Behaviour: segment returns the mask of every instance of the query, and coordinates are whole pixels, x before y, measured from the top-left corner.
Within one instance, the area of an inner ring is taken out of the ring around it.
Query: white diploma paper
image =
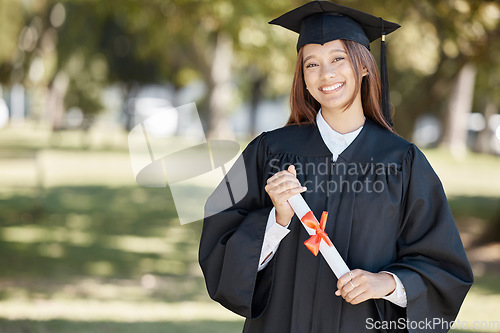
[[[328,246],[323,239],[321,241],[319,250],[335,275],[339,278],[350,271],[348,267],[338,252],[335,246]],[[311,210],[303,198],[301,194],[297,194],[290,198],[288,201],[295,213],[300,219]],[[302,224],[307,232],[311,235],[315,235],[316,231],[314,229],[307,227],[303,222]]]

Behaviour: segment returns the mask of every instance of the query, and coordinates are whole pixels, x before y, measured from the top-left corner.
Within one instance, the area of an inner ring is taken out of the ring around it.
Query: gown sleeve
[[[264,189],[266,179],[264,173],[268,149],[265,143],[265,132],[249,144],[240,157],[243,158],[244,170],[240,167],[235,167],[238,163],[227,173],[230,180],[245,180],[248,185],[248,191],[241,201],[230,207],[215,214],[220,203],[220,198],[226,190],[226,185],[224,181],[218,186],[205,205],[205,213],[199,251],[199,262],[204,275],[207,289],[210,297],[235,313],[248,318],[258,317],[266,307],[269,298],[272,278],[274,268],[273,261],[264,269],[258,272],[258,266],[268,217],[272,207],[265,199],[267,194]]]
[[[400,226],[397,244],[397,257],[395,262],[381,269],[394,273],[400,278],[405,288],[407,296],[406,316],[408,323],[407,328],[409,332],[447,332],[455,319],[466,294],[472,285],[473,277],[463,246],[440,181],[423,154],[416,146],[412,145],[403,164],[403,175],[404,179],[403,188],[402,220]],[[425,326],[429,321],[437,324]]]

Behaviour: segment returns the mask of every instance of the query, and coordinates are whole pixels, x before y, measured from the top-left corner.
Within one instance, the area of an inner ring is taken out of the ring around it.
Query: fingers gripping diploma
[[[355,269],[345,274],[339,278],[335,295],[341,296],[349,303],[355,305],[363,302],[369,299],[377,299],[391,294],[396,289],[396,283],[392,275],[384,272],[377,273],[373,273],[359,269]],[[276,211],[276,222],[284,226],[287,225],[295,213],[287,200],[295,195],[306,191],[308,189],[302,186],[296,177],[296,172],[295,168],[292,164],[287,170],[283,170],[270,177],[267,181],[265,189],[272,201]]]
[[[361,303],[369,299],[376,299],[384,297],[394,292],[396,285],[394,278],[390,274],[383,272],[377,273],[373,273],[359,269],[355,269],[350,272],[345,274],[338,280],[337,285],[338,290],[334,293],[338,296],[342,296],[348,303],[354,304],[353,305]]]
[[[306,192],[307,188],[302,186],[296,177],[296,169],[292,164],[287,170],[283,170],[277,173],[268,179],[265,189],[272,201],[276,211],[276,221],[281,225],[286,226],[294,215],[294,212],[287,200],[298,193]]]

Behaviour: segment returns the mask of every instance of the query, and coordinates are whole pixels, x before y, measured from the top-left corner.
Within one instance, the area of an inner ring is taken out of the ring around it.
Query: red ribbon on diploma
[[[325,230],[328,212],[323,212],[319,224],[311,211],[310,211],[304,215],[301,220],[306,226],[310,228],[315,229],[316,234],[311,236],[309,239],[304,242],[305,245],[316,257],[319,251],[319,247],[322,239],[325,241],[328,246],[333,246],[333,244],[324,230]]]

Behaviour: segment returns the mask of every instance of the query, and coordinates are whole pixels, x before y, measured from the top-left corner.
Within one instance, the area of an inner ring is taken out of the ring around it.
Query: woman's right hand
[[[296,194],[304,192],[308,189],[302,186],[296,177],[296,171],[294,166],[290,165],[287,170],[280,171],[268,179],[265,188],[273,203],[276,213],[276,222],[283,226],[287,225],[293,216],[294,212],[287,200]]]

